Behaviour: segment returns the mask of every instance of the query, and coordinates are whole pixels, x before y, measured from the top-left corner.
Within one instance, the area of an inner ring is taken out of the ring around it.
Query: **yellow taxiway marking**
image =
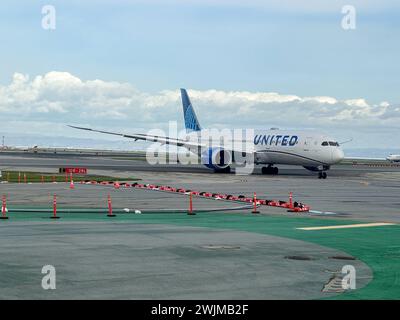
[[[335,229],[354,228],[373,227],[384,226],[393,225],[397,225],[394,223],[366,223],[364,224],[359,224],[339,225],[329,226],[311,227],[297,228],[295,229],[301,230],[305,230],[309,231],[314,230],[322,230]]]

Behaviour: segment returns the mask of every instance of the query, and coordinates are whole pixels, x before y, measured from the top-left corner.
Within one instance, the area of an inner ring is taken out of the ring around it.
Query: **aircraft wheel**
[[[270,172],[269,168],[267,167],[262,167],[261,171],[263,175],[264,174],[269,174]]]
[[[325,172],[319,172],[318,175],[318,179],[326,179],[327,177],[327,173]]]
[[[217,173],[230,173],[231,171],[231,167],[229,166],[223,169],[215,169],[214,172]]]
[[[269,175],[273,174],[274,175],[278,174],[279,171],[277,167],[267,166],[269,167],[262,167],[261,172],[263,173],[261,174]]]

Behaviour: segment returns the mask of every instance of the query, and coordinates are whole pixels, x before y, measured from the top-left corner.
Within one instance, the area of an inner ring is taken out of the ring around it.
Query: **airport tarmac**
[[[189,196],[178,193],[157,192],[157,191],[150,192],[146,190],[135,188],[127,188],[123,187],[116,189],[112,186],[90,185],[74,183],[74,189],[70,190],[70,183],[46,183],[20,184],[16,183],[4,184],[0,186],[1,192],[7,196],[7,205],[13,207],[47,208],[52,209],[54,195],[57,196],[58,209],[73,208],[92,208],[108,210],[108,195],[111,195],[112,207],[118,209],[125,209],[133,212],[137,210],[149,212],[158,212],[163,211],[167,212],[188,211],[189,207]],[[236,210],[247,208],[249,211],[252,205],[228,201],[222,201],[210,200],[199,197],[193,197],[192,201],[192,205],[195,211]]]
[[[184,213],[156,213],[160,209],[185,209],[188,204],[187,196],[166,194],[160,192],[75,184],[75,190],[70,190],[67,184],[0,184],[1,193],[7,195],[10,208],[51,207],[52,193],[59,194],[60,207],[106,208],[106,194],[111,193],[114,207],[155,211],[151,214],[120,214],[112,221],[103,214],[61,214],[62,219],[50,222],[47,213],[31,214],[10,213],[10,220],[0,222],[1,259],[2,278],[0,288],[0,298],[50,298],[183,299],[311,299],[339,297],[338,293],[322,291],[324,287],[336,279],[344,265],[351,264],[357,269],[359,292],[365,292],[364,296],[381,298],[377,289],[387,287],[386,295],[394,296],[388,283],[399,276],[395,263],[399,238],[390,238],[398,234],[398,226],[322,231],[300,231],[297,227],[349,224],[359,221],[368,222],[381,221],[398,223],[400,219],[398,195],[400,169],[396,167],[338,166],[330,170],[328,180],[320,180],[302,168],[282,167],[280,176],[213,174],[203,167],[188,168],[180,166],[149,166],[144,161],[91,158],[56,157],[44,158],[7,156],[0,158],[1,170],[15,170],[56,172],[59,166],[87,166],[90,174],[105,174],[122,178],[135,177],[146,183],[162,184],[202,191],[250,195],[256,192],[259,198],[287,200],[289,191],[293,191],[294,199],[312,206],[312,213],[293,214],[277,208],[262,207],[260,215],[252,215],[249,210],[229,211],[235,204],[214,200],[194,199],[195,209],[223,208],[222,212],[205,213],[189,216]],[[41,266],[52,263],[57,269],[58,285],[56,291],[41,290]],[[386,258],[391,271],[383,276],[382,269]],[[381,246],[375,250],[374,244]]]
[[[348,255],[340,251],[301,241],[247,232],[157,224],[140,224],[129,222],[92,222],[52,221],[48,219],[42,222],[25,222],[15,223],[11,226],[1,225],[1,264],[0,299],[147,299],[312,299],[333,296],[321,291],[324,284],[328,283],[333,271],[341,270],[344,262],[329,257]],[[41,286],[41,270],[44,265],[52,265],[56,268],[57,284],[56,290],[43,290]],[[371,270],[359,260],[350,261],[364,279],[364,285],[371,277]],[[294,260],[284,256],[311,256],[310,260]]]
[[[22,153],[8,152],[2,151],[0,154],[0,166],[3,170],[15,168],[56,168],[64,166],[72,166],[87,167],[93,170],[137,171],[144,172],[166,172],[209,173],[213,171],[202,165],[188,164],[190,165],[176,164],[164,164],[150,165],[146,162],[144,157],[139,159],[135,157],[131,159],[127,157],[116,157],[78,156],[71,154],[67,155],[55,154],[42,154]],[[400,165],[388,163],[384,165],[369,166],[367,165],[353,165],[349,164],[333,166],[328,172],[328,176],[347,177],[362,176],[369,172],[377,173],[396,172],[400,175]],[[317,175],[299,166],[292,166],[280,165],[279,167],[281,176],[291,176],[314,177]],[[261,166],[256,166],[253,175],[261,175]]]
[[[149,165],[145,161],[104,158],[92,158],[54,156],[47,158],[42,155],[35,157],[31,155],[22,156],[0,156],[0,167],[4,170],[16,170],[27,171],[38,170],[46,172],[58,172],[58,167],[72,166],[87,167],[90,174],[110,175],[127,179],[133,177],[141,179],[145,183],[162,184],[194,190],[238,195],[242,194],[252,196],[255,191],[259,198],[287,200],[289,192],[293,192],[294,199],[311,206],[316,213],[320,211],[322,216],[327,211],[328,215],[361,220],[377,221],[400,222],[400,202],[398,198],[400,183],[400,166],[385,166],[379,167],[344,165],[333,166],[328,173],[328,179],[324,180],[317,179],[316,174],[299,167],[289,166],[279,166],[281,173],[277,176],[260,175],[260,167],[255,168],[255,174],[242,176],[234,174],[215,174],[204,166],[162,165],[157,166]]]

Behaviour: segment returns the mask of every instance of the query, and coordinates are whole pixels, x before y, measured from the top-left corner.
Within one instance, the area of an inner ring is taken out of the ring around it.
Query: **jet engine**
[[[209,149],[202,153],[201,158],[201,163],[207,167],[214,170],[219,171],[225,170],[229,168],[229,167],[232,162],[232,156],[230,152],[223,149],[219,147],[210,147]]]

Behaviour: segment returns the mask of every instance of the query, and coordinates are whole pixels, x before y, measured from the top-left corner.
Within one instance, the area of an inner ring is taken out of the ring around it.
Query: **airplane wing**
[[[68,125],[71,128],[95,132],[112,135],[119,136],[126,138],[134,139],[135,141],[140,140],[152,142],[157,142],[163,144],[168,144],[175,145],[181,147],[185,147],[192,151],[196,150],[209,147],[205,144],[201,143],[191,140],[186,140],[162,136],[158,136],[145,134],[127,134],[111,132],[76,126]],[[245,148],[236,150],[236,148],[226,148],[223,146],[213,145],[213,147],[220,147],[227,150],[235,152],[243,152],[250,153],[255,151],[249,150]]]
[[[203,145],[199,144],[198,144],[180,139],[152,135],[144,134],[130,134],[132,135],[125,134],[106,131],[92,129],[90,128],[81,127],[69,125],[67,126],[71,127],[71,128],[83,130],[95,132],[112,135],[124,137],[134,139],[135,141],[140,140],[142,140],[152,142],[158,142],[164,144],[169,144],[186,147],[184,146],[191,147],[203,147]]]
[[[140,140],[152,142],[157,142],[163,144],[169,144],[187,148],[194,153],[201,154],[203,150],[211,147],[214,148],[219,148],[227,151],[251,154],[255,152],[253,143],[246,143],[249,141],[243,140],[238,141],[234,138],[230,141],[226,141],[222,136],[222,142],[219,136],[218,139],[218,143],[214,143],[212,135],[204,135],[207,139],[211,138],[210,143],[206,144],[202,142],[199,136],[195,135],[189,135],[186,140],[161,136],[144,134],[127,134],[91,129],[92,128],[81,127],[69,125],[71,128],[95,132],[134,139],[135,141]],[[183,108],[186,131],[189,132],[200,132],[202,130],[186,90],[182,88],[181,91],[182,104]]]

